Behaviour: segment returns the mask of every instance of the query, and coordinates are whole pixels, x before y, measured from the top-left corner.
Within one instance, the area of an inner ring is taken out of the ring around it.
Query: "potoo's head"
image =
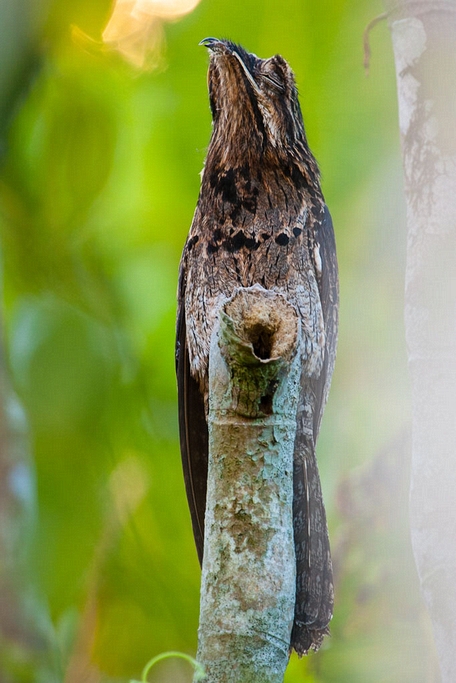
[[[209,95],[214,127],[213,142],[230,147],[234,145],[238,150],[263,155],[275,154],[301,158],[304,152],[307,157],[308,151],[294,75],[287,62],[279,55],[266,59],[261,59],[230,41],[207,38],[200,43],[208,48],[210,55],[210,63],[208,77]]]

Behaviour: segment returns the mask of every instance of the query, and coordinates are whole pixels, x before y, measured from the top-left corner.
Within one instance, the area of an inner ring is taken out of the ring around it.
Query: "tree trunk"
[[[456,20],[456,1],[442,0],[434,2],[413,2],[385,0],[392,37],[397,77],[399,112],[406,194],[408,231],[405,318],[413,407],[413,447],[410,509],[412,544],[424,599],[431,616],[443,683],[453,683],[456,679]]]
[[[296,581],[292,507],[293,499],[293,454],[300,383],[300,323],[295,309],[283,296],[256,285],[250,288],[240,288],[221,309],[218,325],[214,331],[210,353],[209,461],[199,635],[198,659],[205,667],[208,683],[281,683],[288,662],[290,639],[294,613]]]

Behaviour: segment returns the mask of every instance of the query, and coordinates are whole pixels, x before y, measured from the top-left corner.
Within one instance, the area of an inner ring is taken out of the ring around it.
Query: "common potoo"
[[[200,561],[203,553],[208,447],[207,404],[210,336],[221,305],[239,287],[258,285],[282,293],[300,314],[303,339],[301,397],[296,419],[297,429],[294,452],[294,491],[293,514],[297,577],[295,615],[290,645],[299,655],[320,647],[333,612],[333,580],[328,532],[315,453],[315,447],[334,365],[338,319],[338,274],[332,221],[322,194],[318,167],[307,143],[293,72],[281,55],[262,60],[230,41],[207,38],[202,42],[210,51],[208,82],[213,128],[202,177],[198,202],[180,265],[177,331],[177,361],[180,437],[184,474],[196,545]]]

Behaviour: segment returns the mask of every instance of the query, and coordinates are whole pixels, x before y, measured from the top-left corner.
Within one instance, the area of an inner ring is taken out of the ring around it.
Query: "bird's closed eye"
[[[284,91],[284,87],[282,83],[275,77],[268,74],[263,74],[263,78],[275,89],[279,91]]]

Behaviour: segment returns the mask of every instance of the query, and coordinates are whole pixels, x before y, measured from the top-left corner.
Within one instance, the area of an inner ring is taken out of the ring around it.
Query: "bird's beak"
[[[203,39],[199,42],[199,45],[206,47],[212,51],[217,51],[217,47],[222,47],[220,46],[226,47],[223,41],[220,40],[212,37],[208,37]]]
[[[202,45],[208,48],[212,52],[222,54],[229,54],[235,57],[240,64],[247,78],[255,92],[259,95],[260,90],[252,75],[240,56],[236,51],[229,48],[224,41],[211,37],[207,37],[200,41],[199,45]]]

